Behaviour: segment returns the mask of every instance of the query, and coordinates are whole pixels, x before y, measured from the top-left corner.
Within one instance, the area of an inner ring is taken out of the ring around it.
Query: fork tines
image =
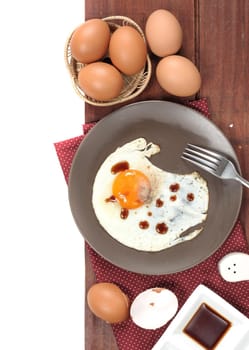
[[[197,165],[208,171],[215,171],[219,165],[223,157],[219,154],[215,152],[193,144],[188,144],[183,153],[181,158],[189,161],[196,165]]]

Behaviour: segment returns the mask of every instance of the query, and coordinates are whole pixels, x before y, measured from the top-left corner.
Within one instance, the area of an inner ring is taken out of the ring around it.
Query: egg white
[[[148,158],[160,151],[160,147],[152,143],[147,143],[144,138],[139,138],[120,147],[107,157],[98,170],[94,182],[92,196],[92,204],[97,218],[100,224],[105,230],[109,234],[115,239],[126,246],[143,251],[159,251],[181,242],[180,235],[187,230],[195,226],[200,224],[206,220],[208,207],[209,195],[206,181],[196,172],[189,174],[181,175],[168,172],[161,169],[152,164]],[[142,206],[136,209],[130,209],[128,217],[125,220],[120,217],[121,208],[118,202],[107,202],[106,199],[112,195],[112,185],[116,174],[111,174],[111,168],[116,164],[123,161],[128,162],[130,169],[140,170],[149,178],[152,190],[148,201]],[[167,233],[163,234],[158,233],[155,228],[158,223],[165,223],[168,228]],[[150,226],[146,229],[141,229],[138,224],[143,221],[147,221]],[[176,192],[171,192],[170,185],[178,183],[180,189]],[[201,232],[202,228],[192,231],[191,239]],[[155,201],[160,198],[164,203],[162,207],[157,207]],[[194,194],[194,201],[187,200],[188,193]],[[172,195],[177,197],[175,201],[169,200]]]

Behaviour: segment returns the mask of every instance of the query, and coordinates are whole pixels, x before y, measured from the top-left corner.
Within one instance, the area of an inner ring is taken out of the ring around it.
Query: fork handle
[[[249,181],[245,180],[244,178],[239,175],[236,175],[236,178],[234,178],[246,187],[249,188]]]

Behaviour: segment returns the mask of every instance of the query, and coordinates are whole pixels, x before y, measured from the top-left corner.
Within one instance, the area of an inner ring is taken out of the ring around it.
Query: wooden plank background
[[[238,156],[244,177],[249,178],[249,164],[248,160],[249,148],[249,40],[249,0],[169,0],[165,1],[155,0],[85,0],[85,11],[86,19],[119,15],[128,16],[134,20],[144,29],[147,17],[154,9],[165,8],[172,12],[180,22],[184,32],[183,43],[180,54],[192,60],[200,70],[203,82],[201,89],[196,97],[208,97],[212,119],[222,130],[231,142]],[[85,316],[86,323],[85,332],[85,350],[118,350],[110,326],[93,316],[86,305]],[[179,99],[170,97],[164,93],[155,80],[154,70],[158,59],[152,55],[153,75],[149,85],[143,93],[131,102],[149,99],[157,99],[178,101]],[[110,107],[94,107],[90,105],[85,105],[86,121],[93,121],[101,119],[111,111],[121,107],[121,105]],[[240,215],[240,219],[246,231],[247,239],[249,239],[249,190],[244,190],[243,203]],[[86,251],[86,291],[94,283],[95,279]]]

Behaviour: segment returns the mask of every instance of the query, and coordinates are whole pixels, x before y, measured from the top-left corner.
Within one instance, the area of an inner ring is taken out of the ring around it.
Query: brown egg
[[[88,20],[77,28],[76,29],[73,34],[70,41],[71,55],[78,61],[87,64],[98,60],[102,58],[107,52],[110,38],[110,32],[109,25],[103,20],[96,18]]]
[[[91,311],[98,317],[109,323],[117,323],[125,321],[129,318],[129,311],[130,303],[128,298],[121,290],[118,286],[112,283],[99,283],[92,285],[87,294],[87,299],[88,305]]]
[[[124,26],[120,27],[112,34],[109,47],[109,52],[110,58],[113,64],[122,72],[127,75],[132,75],[138,73],[144,66],[146,62],[147,50],[145,41],[139,32],[134,28],[130,26]]]
[[[87,65],[83,67],[80,71],[78,75],[78,82],[80,87],[86,95],[94,99],[101,101],[107,101],[119,96],[124,84],[122,76],[120,72],[116,68],[111,65],[107,63],[101,62],[95,62]]]
[[[201,83],[201,77],[199,72],[196,66],[188,59],[184,57],[176,55],[172,55],[161,59],[156,68],[156,77],[158,82],[163,89],[169,93],[176,96],[183,97],[188,97],[194,95],[200,89]]]
[[[156,55],[160,57],[164,57],[175,53],[179,50],[182,44],[182,39],[183,35],[182,33],[182,29],[179,22],[175,16],[170,12],[166,10],[162,9],[158,9],[150,14],[146,22],[145,31],[146,38],[149,46],[152,52]]]

